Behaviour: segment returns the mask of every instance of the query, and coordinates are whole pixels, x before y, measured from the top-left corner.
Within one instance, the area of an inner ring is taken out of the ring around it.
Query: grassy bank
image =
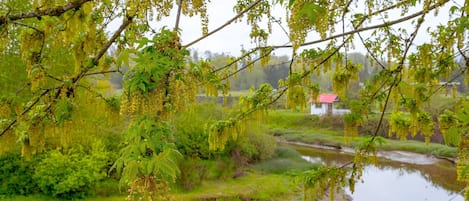
[[[265,174],[255,171],[248,171],[244,176],[237,178],[231,178],[226,180],[206,181],[196,188],[192,190],[184,192],[174,192],[173,195],[174,200],[188,201],[189,200],[226,200],[224,201],[235,200],[288,200],[292,197],[294,197],[301,193],[301,189],[296,184],[292,182],[292,177],[282,174]],[[64,201],[57,199],[40,195],[33,195],[29,196],[0,197],[0,201]],[[124,201],[127,195],[113,195],[108,197],[89,197],[79,200],[84,201]]]
[[[296,196],[301,193],[301,189],[297,185],[293,183],[291,177],[283,174],[264,174],[257,172],[248,172],[244,176],[237,178],[233,178],[225,180],[203,182],[202,185],[190,191],[184,192],[177,192],[173,193],[174,200],[188,201],[189,200],[226,200],[224,201],[235,200],[287,200],[291,197]],[[0,201],[64,201],[46,196],[36,195],[30,196],[0,197]],[[89,197],[79,200],[84,201],[124,201],[127,195],[113,195],[109,197]]]
[[[195,189],[188,192],[179,193],[174,195],[175,200],[287,200],[289,197],[294,196],[301,192],[299,188],[291,181],[291,177],[281,174],[261,174],[253,172],[249,172],[244,176],[239,178],[220,181],[215,181],[205,182],[200,186]]]
[[[313,116],[306,112],[294,112],[287,110],[277,110],[269,113],[268,126],[271,133],[280,138],[289,141],[295,141],[313,144],[319,144],[337,146],[346,146],[355,147],[365,141],[370,136],[359,136],[350,139],[348,144],[345,143],[345,138],[343,134],[343,124],[340,117],[321,117]],[[446,157],[456,157],[457,151],[456,147],[451,147],[441,144],[432,143],[426,144],[422,142],[410,140],[404,141],[388,139],[384,139],[381,148],[383,150],[396,150],[413,152],[423,154],[431,154]]]

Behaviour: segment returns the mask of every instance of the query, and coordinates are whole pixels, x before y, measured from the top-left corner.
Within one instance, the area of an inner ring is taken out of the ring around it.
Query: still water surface
[[[456,181],[456,171],[454,165],[446,161],[429,158],[425,160],[421,156],[415,156],[411,155],[409,160],[403,158],[405,162],[392,160],[384,156],[380,157],[378,166],[367,166],[363,172],[362,182],[357,182],[354,194],[347,188],[345,193],[350,194],[354,201],[464,201],[461,191],[464,186]],[[302,154],[304,159],[313,162],[318,162],[326,165],[337,164],[343,164],[351,160],[353,156],[352,153],[336,150],[332,150],[292,145],[285,145],[292,147]],[[412,163],[412,158],[415,158],[416,163]]]

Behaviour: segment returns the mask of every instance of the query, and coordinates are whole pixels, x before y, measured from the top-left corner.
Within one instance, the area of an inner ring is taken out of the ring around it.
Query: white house
[[[310,101],[311,107],[311,114],[314,115],[327,115],[325,114],[332,115],[341,115],[346,113],[350,113],[350,110],[346,109],[338,109],[334,108],[334,102],[340,101],[337,95],[335,94],[320,94],[315,102],[311,97]]]

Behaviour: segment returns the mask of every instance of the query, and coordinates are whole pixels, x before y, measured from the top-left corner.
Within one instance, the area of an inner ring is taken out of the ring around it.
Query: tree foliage
[[[11,0],[0,2],[0,62],[2,70],[0,85],[6,96],[0,103],[1,131],[0,136],[12,150],[17,150],[13,137],[21,144],[22,155],[27,159],[49,147],[67,147],[78,141],[89,141],[106,127],[99,124],[116,126],[122,122],[130,122],[124,134],[125,141],[117,167],[123,174],[123,181],[131,186],[132,192],[145,199],[169,199],[163,194],[152,194],[169,188],[167,182],[173,180],[177,173],[175,162],[178,154],[172,141],[170,123],[177,111],[183,111],[193,102],[198,91],[203,89],[207,95],[228,94],[231,84],[229,78],[246,69],[253,69],[255,62],[268,63],[269,56],[275,49],[290,48],[292,55],[287,77],[273,90],[272,85],[261,85],[252,96],[241,98],[235,112],[207,127],[210,149],[223,149],[228,140],[244,134],[246,121],[261,121],[271,105],[285,94],[290,109],[305,109],[308,96],[319,94],[319,88],[313,77],[330,73],[333,90],[344,98],[351,81],[359,79],[361,66],[348,57],[348,53],[357,43],[364,47],[375,69],[371,77],[365,80],[352,109],[353,113],[346,118],[346,133],[353,135],[366,117],[378,107],[381,114],[380,123],[386,111],[391,112],[391,133],[401,138],[421,132],[428,138],[432,133],[431,117],[424,107],[438,91],[456,89],[454,81],[466,74],[469,62],[468,49],[469,1],[427,0],[379,0],[336,0],[322,1],[300,0],[238,0],[234,7],[236,15],[218,28],[209,31],[208,0],[98,0],[58,0],[54,1],[36,0]],[[188,59],[188,48],[202,40],[208,40],[210,36],[236,21],[246,21],[250,29],[250,36],[256,48],[242,51],[241,57],[232,58],[223,66],[215,66],[210,59],[195,61]],[[467,99],[453,92],[453,97],[458,99],[457,110],[445,112],[440,119],[448,143],[459,145],[458,172],[461,180],[467,183],[468,143],[466,117]],[[346,175],[341,168],[329,167],[305,176],[307,187],[315,189],[318,180],[320,186],[342,184]],[[275,17],[272,11],[275,5],[286,10],[286,23],[279,22],[289,38],[287,45],[273,45],[269,42]],[[181,31],[187,31],[179,23],[182,15],[200,18],[203,36],[186,44],[181,44]],[[122,73],[122,66],[130,67],[125,76],[122,96],[116,100],[105,93],[112,90],[106,79],[109,73]],[[367,160],[360,160],[373,153],[381,122],[371,139],[358,151],[353,170],[359,172]],[[169,17],[174,9],[176,14],[174,27],[155,30],[151,25]],[[425,27],[430,15],[450,17],[435,26]],[[122,23],[109,34],[110,23]],[[430,38],[422,43],[416,40],[424,34]],[[360,178],[358,173],[350,175],[350,182]],[[463,65],[456,63],[457,58],[464,60]],[[110,54],[110,46],[115,47],[115,52]],[[115,111],[120,106],[120,118]],[[449,13],[438,12],[447,9]]]

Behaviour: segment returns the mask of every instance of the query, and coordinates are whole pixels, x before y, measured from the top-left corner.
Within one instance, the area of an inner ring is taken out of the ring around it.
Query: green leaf
[[[123,62],[127,67],[131,66],[129,64],[129,51],[128,49],[124,49],[124,51],[123,49],[117,58],[117,61],[116,62],[118,67],[121,67]]]
[[[461,176],[459,177],[464,178],[467,173],[469,170],[469,165],[468,165],[464,167],[461,173]]]
[[[301,9],[300,13],[308,18],[310,22],[315,22],[322,17],[322,13],[326,12],[325,11],[325,9],[316,3],[314,2],[308,2],[310,3],[305,3],[304,7]]]
[[[453,14],[460,9],[458,7],[454,5],[454,7],[453,5],[450,9],[450,13]]]

